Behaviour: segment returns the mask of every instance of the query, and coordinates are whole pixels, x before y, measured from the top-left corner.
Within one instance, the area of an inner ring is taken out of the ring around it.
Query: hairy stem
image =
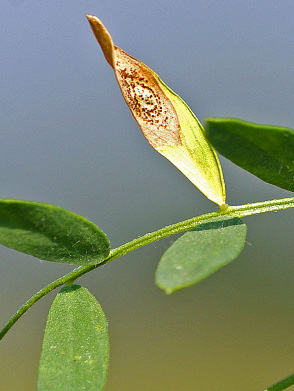
[[[294,385],[294,374],[292,374],[287,377],[283,379],[271,386],[264,390],[265,391],[281,391],[285,390],[293,385]]]
[[[167,226],[163,228],[133,240],[111,251],[108,257],[101,264],[79,267],[60,278],[54,281],[39,291],[24,304],[20,308],[11,318],[0,332],[0,341],[16,322],[30,307],[47,294],[56,288],[64,284],[70,284],[83,275],[107,263],[141,247],[171,235],[192,229],[205,222],[215,217],[223,216],[242,217],[268,212],[294,208],[294,197],[290,198],[282,199],[236,206],[228,206],[217,211],[199,216]],[[279,388],[275,389],[268,388],[271,390],[279,390]]]

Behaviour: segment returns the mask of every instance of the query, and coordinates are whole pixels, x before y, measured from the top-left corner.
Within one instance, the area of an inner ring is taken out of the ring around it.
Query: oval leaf
[[[0,202],[0,244],[47,261],[84,265],[96,264],[100,263],[108,256],[110,249],[109,241],[104,233],[94,224],[82,217],[69,211],[53,205],[28,201],[16,200],[2,200]]]
[[[172,293],[180,289],[188,287],[197,283],[209,276],[222,267],[234,260],[240,253],[244,247],[247,229],[245,224],[239,218],[221,217],[200,225],[193,230],[186,233],[172,244],[163,255],[156,270],[155,277],[156,284],[168,294]]]
[[[107,325],[107,321],[103,312],[97,300],[91,295],[87,289],[77,285],[63,288],[57,295],[49,311],[43,343],[38,375],[37,391],[98,391],[102,390],[106,381],[109,355],[109,346]]]
[[[153,148],[169,160],[196,186],[212,201],[221,206],[225,205],[225,187],[221,167],[216,153],[211,145],[206,139],[202,125],[184,101],[162,82],[158,75],[146,65],[132,57],[121,49],[113,44],[111,36],[99,19],[95,16],[87,15],[88,20],[108,62],[112,67],[124,98],[144,135]]]
[[[206,118],[206,125],[207,135],[212,143],[219,152],[234,163],[249,172],[258,177],[264,181],[290,191],[294,191],[294,132],[292,129],[267,125],[261,125],[230,118]]]

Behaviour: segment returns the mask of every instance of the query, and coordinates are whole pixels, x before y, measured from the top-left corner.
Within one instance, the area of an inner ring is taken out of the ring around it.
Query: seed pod
[[[183,100],[177,95],[161,80],[157,74],[144,64],[131,56],[118,47],[114,45],[110,34],[100,20],[96,16],[86,15],[93,31],[102,49],[106,59],[113,69],[123,96],[133,115],[140,127],[144,135],[153,148],[173,163],[207,198],[221,206],[225,206],[225,186],[221,167],[215,151],[205,136],[205,131],[197,118]]]

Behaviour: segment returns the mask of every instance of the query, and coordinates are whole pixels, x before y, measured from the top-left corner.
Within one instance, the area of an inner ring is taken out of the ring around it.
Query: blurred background
[[[18,198],[56,204],[88,218],[104,230],[115,247],[141,235],[172,223],[215,210],[216,206],[205,198],[177,169],[149,146],[123,100],[111,69],[105,60],[85,17],[86,13],[97,15],[107,26],[116,44],[151,67],[176,92],[185,100],[201,121],[207,116],[231,116],[254,122],[294,127],[293,101],[294,81],[294,0],[274,1],[225,0],[140,1],[78,1],[2,0],[0,20],[1,103],[0,158],[1,198]],[[88,288],[100,302],[109,321],[111,356],[109,375],[106,391],[166,391],[209,390],[244,391],[261,390],[292,372],[294,367],[293,210],[246,218],[248,236],[244,250],[238,259],[198,285],[168,296],[154,286],[153,277],[158,260],[175,238],[171,237],[136,251],[83,277],[78,282]],[[38,363],[47,313],[56,291],[39,302],[14,326],[1,343],[0,391],[31,391],[35,389]],[[28,298],[45,285],[73,268],[43,261],[0,247],[1,327]],[[230,205],[291,196],[291,193],[267,184],[221,158]]]

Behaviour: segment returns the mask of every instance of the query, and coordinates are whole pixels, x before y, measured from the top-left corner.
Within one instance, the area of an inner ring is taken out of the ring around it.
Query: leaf
[[[63,288],[57,295],[50,309],[47,321],[39,367],[37,391],[98,391],[103,390],[106,381],[109,356],[109,346],[107,325],[107,321],[103,312],[99,304],[93,295],[91,295],[87,289],[78,285],[74,285]]]
[[[87,15],[92,29],[104,53],[106,59],[113,69],[121,91],[125,100],[144,135],[153,148],[168,159],[201,191],[205,194],[207,198],[221,206],[225,205],[225,187],[221,167],[215,151],[206,138],[204,129],[199,121],[184,101],[169,88],[165,84],[154,71],[113,44],[111,36],[99,19],[95,16]]]
[[[234,260],[240,253],[244,247],[247,229],[245,224],[238,218],[226,217],[222,217],[211,220],[186,233],[172,244],[163,255],[156,270],[155,277],[156,284],[168,294],[193,285],[203,280],[222,267]]]
[[[237,165],[258,177],[264,181],[290,191],[294,191],[294,132],[292,129],[267,125],[261,125],[230,118],[206,118],[206,126],[207,136],[218,151],[224,156]]]
[[[53,205],[28,201],[16,200],[8,200],[0,199],[0,244],[44,260],[64,263],[84,265],[96,264],[100,263],[108,256],[110,249],[109,241],[104,233],[94,224],[82,217],[69,211]]]

